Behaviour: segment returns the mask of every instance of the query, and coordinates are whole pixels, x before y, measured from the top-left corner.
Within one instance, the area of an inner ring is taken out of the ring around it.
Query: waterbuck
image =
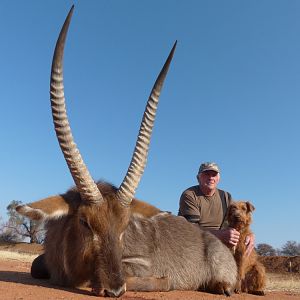
[[[21,205],[16,208],[19,213],[32,219],[47,221],[46,226],[47,231],[44,247],[45,253],[34,261],[31,272],[34,277],[49,277],[54,283],[66,286],[90,285],[94,294],[104,296],[121,296],[126,290],[147,291],[192,290],[204,289],[217,293],[230,295],[236,283],[237,270],[235,261],[229,249],[215,236],[186,221],[183,217],[178,217],[166,212],[161,212],[156,208],[133,199],[136,189],[145,167],[151,133],[160,92],[176,47],[175,43],[154,85],[146,106],[132,159],[124,179],[119,188],[104,182],[95,183],[85,165],[72,136],[65,108],[62,63],[64,46],[67,32],[73,11],[72,7],[61,30],[54,53],[51,76],[51,99],[52,113],[57,137],[62,151],[76,186],[62,195],[54,196],[26,205]]]

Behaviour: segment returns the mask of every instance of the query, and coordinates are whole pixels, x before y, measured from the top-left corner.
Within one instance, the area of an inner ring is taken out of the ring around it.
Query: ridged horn
[[[82,200],[92,203],[101,203],[103,199],[101,194],[90,174],[74,141],[67,115],[66,110],[64,94],[63,73],[63,58],[65,42],[74,7],[72,6],[64,23],[58,38],[54,52],[51,71],[50,88],[50,96],[53,120],[55,129],[59,144],[74,181],[81,196]]]
[[[153,87],[150,95],[148,99],[138,135],[137,140],[130,165],[121,185],[120,186],[117,193],[119,199],[124,206],[129,206],[134,196],[135,192],[145,168],[149,147],[150,140],[153,127],[160,94],[163,84],[165,79],[176,47],[177,41],[176,41],[162,69],[157,78]]]

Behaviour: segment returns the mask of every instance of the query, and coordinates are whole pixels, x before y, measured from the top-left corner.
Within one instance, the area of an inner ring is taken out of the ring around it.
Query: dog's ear
[[[253,210],[254,212],[255,208],[251,203],[247,201],[246,203],[248,211],[252,212]]]

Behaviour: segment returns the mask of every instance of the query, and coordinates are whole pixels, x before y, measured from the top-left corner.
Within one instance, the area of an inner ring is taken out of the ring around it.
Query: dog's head
[[[232,202],[228,208],[227,215],[227,219],[229,226],[238,230],[240,230],[250,225],[252,221],[252,213],[255,209],[255,207],[248,201],[239,201],[235,202]]]

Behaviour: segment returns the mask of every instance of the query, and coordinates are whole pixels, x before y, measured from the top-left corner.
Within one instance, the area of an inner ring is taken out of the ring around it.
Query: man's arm
[[[226,229],[214,230],[210,230],[210,232],[220,239],[220,240],[230,248],[234,247],[238,244],[239,240],[240,233],[235,229],[233,228],[228,228]],[[255,235],[252,233],[246,237],[245,241],[246,249],[246,253],[245,251],[246,256],[249,256],[254,248],[255,242]]]
[[[238,244],[240,234],[236,229],[232,228],[226,228],[228,229],[212,230],[208,230],[217,237],[225,244],[230,248],[234,247],[235,246]]]
[[[252,233],[248,235],[245,240],[246,250],[246,252],[245,252],[247,256],[249,256],[254,248],[255,242],[255,235]]]
[[[178,215],[185,217],[189,222],[194,223],[198,223],[200,220],[200,215],[199,208],[197,204],[197,199],[194,198],[192,194],[187,191],[186,191],[184,192],[183,192],[180,198],[179,209]]]

